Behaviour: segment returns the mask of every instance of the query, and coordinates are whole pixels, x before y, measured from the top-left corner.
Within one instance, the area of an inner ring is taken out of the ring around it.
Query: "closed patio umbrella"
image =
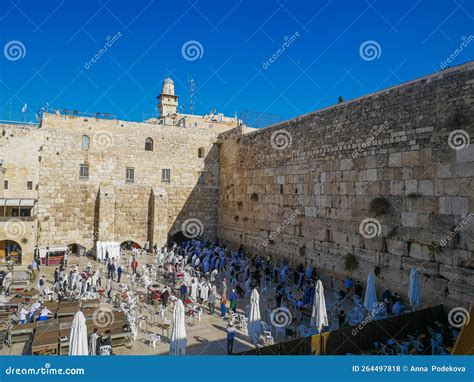
[[[315,295],[313,303],[313,308],[311,317],[310,326],[314,327],[320,332],[323,326],[329,326],[326,307],[324,293],[324,289],[321,280],[318,280],[316,286],[315,291]]]
[[[420,295],[419,276],[417,271],[415,267],[412,267],[410,272],[408,296],[410,304],[414,311],[420,304]]]
[[[185,324],[185,311],[183,303],[179,298],[174,308],[173,315],[172,330],[170,338],[170,344],[169,355],[185,355],[186,346],[187,344]]]
[[[377,306],[377,300],[375,284],[375,276],[373,272],[371,272],[368,277],[367,282],[367,286],[364,301],[364,305],[366,309],[370,312],[372,312]]]
[[[254,288],[251,294],[250,305],[250,311],[248,323],[248,333],[250,337],[251,341],[256,346],[258,342],[262,333],[262,329],[261,318],[259,303],[259,292]]]
[[[88,355],[88,346],[87,331],[86,320],[83,313],[79,310],[74,316],[71,328],[69,342],[69,355]]]

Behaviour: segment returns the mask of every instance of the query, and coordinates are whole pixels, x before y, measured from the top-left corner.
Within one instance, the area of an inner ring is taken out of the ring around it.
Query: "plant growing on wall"
[[[375,217],[388,214],[390,211],[392,206],[389,200],[384,197],[377,197],[372,200],[369,204],[369,212]]]
[[[344,266],[345,264],[345,269],[350,271],[355,270],[358,268],[358,263],[357,259],[354,254],[348,253],[345,257],[345,261]]]

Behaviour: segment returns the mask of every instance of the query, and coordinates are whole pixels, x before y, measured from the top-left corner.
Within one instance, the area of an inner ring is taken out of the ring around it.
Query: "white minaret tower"
[[[174,83],[172,79],[168,77],[163,82],[162,93],[157,97],[159,101],[158,105],[158,109],[161,117],[167,117],[177,113],[178,101],[178,96],[174,92]]]

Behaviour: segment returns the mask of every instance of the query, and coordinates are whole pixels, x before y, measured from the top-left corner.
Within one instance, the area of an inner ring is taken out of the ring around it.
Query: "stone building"
[[[148,240],[162,245],[186,229],[233,246],[243,245],[250,252],[288,259],[292,265],[313,263],[322,277],[341,279],[348,275],[364,280],[369,272],[375,271],[381,288],[406,292],[410,267],[419,269],[424,301],[429,304],[466,305],[474,299],[474,223],[473,172],[474,146],[468,142],[474,131],[474,63],[467,63],[357,99],[330,107],[257,131],[242,125],[241,121],[218,114],[199,116],[177,113],[178,100],[171,79],[165,79],[159,101],[160,116],[140,123],[84,116],[45,113],[39,126],[4,125],[0,143],[1,182],[9,186],[0,191],[0,241],[13,239],[24,248],[24,265],[30,261],[33,247],[61,248],[68,244],[88,249],[97,241],[132,241],[141,245]]]

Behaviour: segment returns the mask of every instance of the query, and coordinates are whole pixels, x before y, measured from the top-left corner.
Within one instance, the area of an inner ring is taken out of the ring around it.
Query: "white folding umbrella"
[[[366,294],[365,292],[364,304],[365,308],[370,312],[372,312],[377,306],[377,300],[375,284],[375,276],[373,272],[371,272],[368,277],[367,281]]]
[[[415,267],[412,267],[410,272],[409,283],[408,297],[409,299],[410,305],[415,311],[416,307],[420,305],[420,293],[419,278],[418,273]]]
[[[69,342],[69,355],[88,355],[88,348],[87,331],[86,320],[83,313],[79,310],[74,316],[71,328]]]
[[[324,293],[324,289],[321,280],[318,280],[316,286],[312,312],[310,326],[314,327],[320,332],[323,326],[329,326],[326,307]]]
[[[248,333],[250,337],[251,341],[256,346],[258,342],[262,333],[262,328],[260,311],[259,302],[259,292],[254,288],[251,294],[250,305],[250,311],[248,323]]]
[[[170,338],[170,344],[169,355],[185,355],[186,348],[187,342],[186,336],[185,321],[185,311],[183,303],[179,298],[173,310],[173,317],[172,330]]]

